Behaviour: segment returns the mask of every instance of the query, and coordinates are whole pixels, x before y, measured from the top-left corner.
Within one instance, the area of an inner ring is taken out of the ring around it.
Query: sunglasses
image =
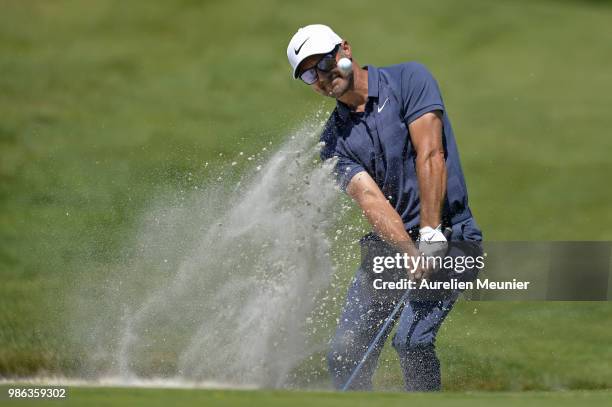
[[[306,70],[302,72],[299,76],[302,81],[309,85],[314,84],[318,79],[318,75],[317,70],[323,72],[327,73],[331,71],[336,65],[336,54],[339,48],[339,45],[335,45],[337,46],[329,53],[323,56],[313,67]]]

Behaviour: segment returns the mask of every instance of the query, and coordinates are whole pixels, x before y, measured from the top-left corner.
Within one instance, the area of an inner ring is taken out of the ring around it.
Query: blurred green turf
[[[420,393],[409,394],[387,393],[343,393],[268,391],[182,390],[174,389],[103,388],[89,388],[69,387],[67,391],[67,398],[59,400],[14,399],[2,403],[8,406],[30,406],[47,405],[80,406],[85,405],[94,407],[103,406],[190,406],[197,405],[227,407],[250,405],[254,407],[259,406],[273,407],[278,406],[348,406],[352,407],[379,406],[389,407],[411,405],[469,407],[486,406],[515,406],[520,403],[522,407],[539,406],[608,406],[612,394],[608,391],[531,392],[511,393],[441,393],[434,394]],[[6,397],[9,386],[0,386],[0,400]]]
[[[269,145],[278,146],[288,132],[316,110],[334,107],[292,79],[284,53],[289,38],[298,26],[314,22],[328,23],[353,44],[356,61],[381,65],[413,60],[425,63],[439,80],[458,139],[473,210],[488,240],[612,240],[612,189],[605,186],[612,170],[609,108],[612,104],[611,5],[605,2],[488,2],[483,0],[428,2],[303,2],[189,1],[159,2],[3,0],[0,15],[0,335],[0,375],[26,375],[37,371],[72,372],[79,368],[78,350],[66,349],[62,294],[71,287],[70,273],[76,269],[98,273],[117,262],[149,200],[163,191],[178,191],[207,179],[206,161],[212,168],[243,151],[248,156]],[[475,319],[469,303],[454,311],[440,338],[446,384],[452,388],[595,388],[612,386],[609,352],[611,307],[607,304],[488,304]],[[397,372],[378,380],[397,382]]]

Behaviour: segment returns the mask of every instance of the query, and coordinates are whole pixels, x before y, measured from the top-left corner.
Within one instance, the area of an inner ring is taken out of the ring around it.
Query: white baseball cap
[[[319,24],[314,24],[300,28],[292,38],[287,49],[287,56],[293,70],[293,77],[297,80],[297,69],[300,63],[309,56],[319,54],[325,54],[331,52],[338,44],[342,43],[342,39],[328,26]]]

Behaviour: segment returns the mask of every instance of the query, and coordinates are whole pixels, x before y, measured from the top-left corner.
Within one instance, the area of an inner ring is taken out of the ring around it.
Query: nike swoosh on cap
[[[303,46],[309,39],[309,37],[306,39],[305,39],[303,43],[296,49],[294,49],[295,55],[299,55],[298,54]]]

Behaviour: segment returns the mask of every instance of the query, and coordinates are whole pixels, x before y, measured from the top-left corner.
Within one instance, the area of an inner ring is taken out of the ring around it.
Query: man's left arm
[[[420,197],[420,228],[430,227],[436,229],[441,223],[441,213],[446,192],[447,173],[442,138],[443,125],[440,111],[432,111],[423,115],[409,124],[409,129],[411,140],[416,152],[416,168]]]

